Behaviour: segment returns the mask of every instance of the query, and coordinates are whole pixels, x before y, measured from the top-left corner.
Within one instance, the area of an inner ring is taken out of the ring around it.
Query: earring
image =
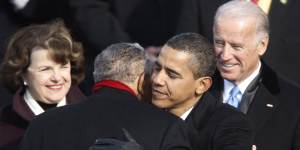
[[[27,82],[25,81],[23,81],[23,83],[26,87],[27,86]]]

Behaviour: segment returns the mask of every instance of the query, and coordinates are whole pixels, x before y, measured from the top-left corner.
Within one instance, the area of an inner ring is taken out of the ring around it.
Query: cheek
[[[49,81],[49,76],[47,75],[29,75],[27,79],[28,85],[37,86],[42,86],[47,83],[48,79]]]
[[[169,82],[169,89],[172,96],[176,97],[180,97],[184,95],[185,95],[186,92],[191,88],[191,84],[188,84],[188,81],[182,81],[178,82],[176,81],[172,81],[174,82]]]
[[[61,73],[62,76],[65,80],[70,81],[71,79],[71,74],[70,70],[66,70],[62,72]]]
[[[249,65],[249,63],[251,63],[255,57],[254,55],[256,54],[250,52],[248,53],[247,53],[236,55],[236,59],[237,59],[244,65]]]
[[[222,50],[223,49],[218,48],[214,48],[214,52],[216,56],[219,56],[221,54]]]

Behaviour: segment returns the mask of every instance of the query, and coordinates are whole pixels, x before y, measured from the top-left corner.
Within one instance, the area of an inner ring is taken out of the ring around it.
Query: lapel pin
[[[289,0],[280,0],[280,2],[284,5],[286,5],[288,1]]]
[[[273,104],[267,104],[266,106],[268,107],[273,108]]]

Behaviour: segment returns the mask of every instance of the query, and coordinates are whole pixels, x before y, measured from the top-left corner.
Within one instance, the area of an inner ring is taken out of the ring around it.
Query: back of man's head
[[[168,40],[165,45],[179,51],[182,51],[190,54],[191,56],[191,60],[189,60],[189,66],[193,72],[195,78],[198,78],[204,76],[211,76],[213,75],[216,68],[216,60],[215,55],[213,49],[213,45],[204,37],[199,34],[195,33],[183,33],[178,35],[177,35]]]
[[[127,83],[131,83],[135,81],[140,75],[144,71],[145,63],[146,58],[144,49],[138,44],[136,43],[117,43],[111,45],[101,52],[96,58],[94,62],[94,78],[95,82],[98,82],[102,80],[114,80],[123,82]]]

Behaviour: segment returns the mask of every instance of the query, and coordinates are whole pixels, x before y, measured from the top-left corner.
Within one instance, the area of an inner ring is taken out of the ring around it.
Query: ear
[[[212,78],[208,76],[204,76],[206,77],[201,77],[197,79],[197,85],[195,93],[198,95],[201,95],[205,92],[211,87],[212,83]]]
[[[257,50],[258,50],[258,54],[261,56],[266,52],[268,45],[269,42],[269,38],[270,37],[266,36],[261,40],[259,41],[261,42],[259,42]]]
[[[26,78],[25,75],[21,75],[23,82],[24,85],[27,86],[27,82],[28,83]]]

